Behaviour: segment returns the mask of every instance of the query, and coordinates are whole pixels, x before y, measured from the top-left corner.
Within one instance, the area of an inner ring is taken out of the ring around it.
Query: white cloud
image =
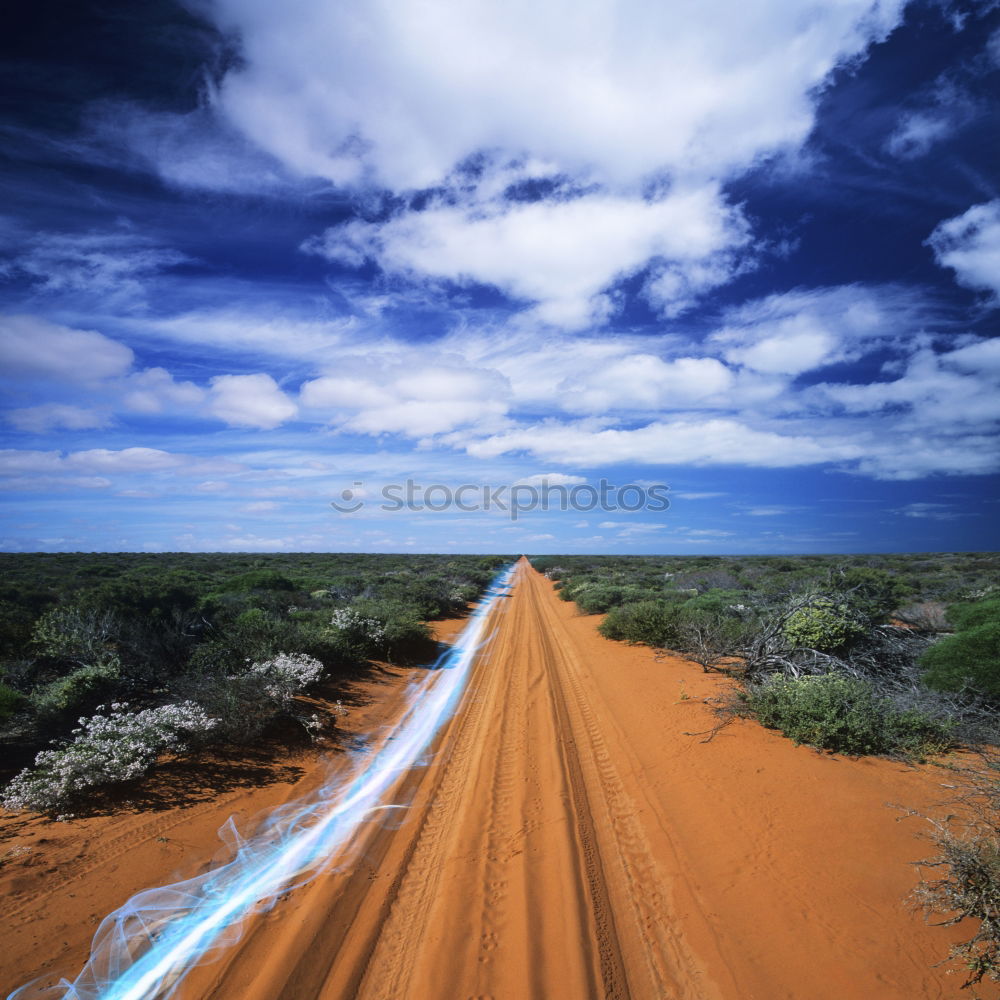
[[[443,204],[402,214],[382,223],[353,222],[327,231],[322,239],[308,242],[307,248],[340,262],[355,265],[370,257],[392,273],[493,285],[514,298],[536,306],[533,315],[552,326],[576,329],[604,320],[612,307],[605,293],[613,283],[642,269],[652,259],[667,259],[678,284],[669,291],[656,285],[655,302],[675,312],[703,291],[728,279],[730,269],[715,263],[722,253],[745,244],[748,231],[740,213],[724,204],[715,184],[671,192],[655,200],[599,193],[559,201],[461,206]]]
[[[479,2],[401,0],[395,4],[300,2],[292,19],[278,5],[220,0],[213,7],[218,23],[241,38],[243,61],[224,78],[215,99],[217,109],[256,143],[292,169],[343,184],[371,177],[393,189],[424,188],[438,183],[460,162],[481,149],[531,156],[573,173],[592,173],[615,184],[630,184],[659,170],[716,175],[754,163],[760,155],[799,144],[811,129],[815,94],[834,67],[861,54],[899,23],[903,1],[843,0],[835,5],[812,0],[790,14],[786,3],[775,0],[737,6],[717,0],[671,6],[632,0],[582,0],[571,9],[521,0],[502,6]]]
[[[873,290],[855,286],[838,286],[824,289],[800,290],[768,296],[729,311],[723,328],[710,336],[710,343],[718,345],[727,361],[766,375],[794,376],[828,364],[854,358],[875,348],[882,341],[904,335],[913,311],[904,294],[894,289]]]
[[[22,485],[28,481],[101,488],[113,485],[110,476],[122,477],[201,476],[216,474],[232,474],[246,471],[246,465],[221,457],[201,457],[145,447],[133,447],[118,450],[90,449],[64,454],[59,451],[19,450],[14,449],[0,450],[0,477],[4,488],[26,488]]]
[[[126,373],[132,367],[133,355],[131,349],[95,331],[72,329],[33,316],[21,315],[0,317],[0,362],[6,375],[53,378],[72,383],[92,383]]]
[[[206,107],[185,113],[164,112],[120,102],[103,102],[90,107],[86,124],[97,140],[98,148],[84,151],[88,157],[117,166],[123,163],[151,168],[165,183],[175,187],[226,192],[262,194],[287,192],[295,181],[277,160],[249,142],[245,136],[228,127]]]
[[[159,413],[168,407],[179,407],[187,409],[199,406],[205,398],[205,391],[190,381],[177,382],[169,372],[162,368],[156,367],[143,370],[130,376],[126,384],[126,392],[123,402],[125,407],[131,411],[148,414]]]
[[[810,398],[817,401],[825,397],[852,413],[867,413],[904,408],[911,425],[930,430],[973,426],[981,428],[1000,418],[1000,387],[997,380],[997,348],[987,347],[988,342],[980,342],[952,352],[939,355],[928,349],[919,350],[909,359],[902,375],[895,380],[860,384],[820,384],[809,392]],[[975,364],[977,374],[962,374]]]
[[[74,292],[100,297],[103,307],[109,304],[126,305],[142,297],[147,280],[159,273],[189,261],[187,255],[168,247],[158,246],[147,238],[125,229],[112,231],[88,233],[41,233],[29,239],[12,260],[10,266],[33,279],[40,290],[53,293]]]
[[[978,340],[942,355],[942,362],[966,372],[981,373],[988,373],[994,376],[1000,376],[1000,339]]]
[[[549,472],[540,474],[536,474],[520,478],[512,485],[526,485],[541,488],[546,486],[551,487],[581,485],[586,483],[586,478],[579,476],[571,475],[559,472]],[[586,526],[587,522],[583,521],[579,526]]]
[[[546,423],[495,435],[467,444],[467,451],[474,456],[487,458],[509,453],[526,452],[539,459],[589,468],[626,462],[660,465],[710,465],[727,464],[764,467],[790,467],[859,458],[864,450],[848,442],[827,442],[810,437],[755,430],[731,419],[712,419],[704,421],[658,421],[636,429],[594,429],[581,425]]]
[[[36,433],[43,433],[56,429],[78,430],[102,428],[109,425],[110,417],[107,413],[71,405],[51,403],[11,410],[5,415],[7,420],[20,430]]]
[[[138,121],[127,112],[114,121],[132,147],[173,184],[228,188],[254,184],[254,169],[230,170],[238,132],[257,148],[264,177],[320,178],[365,194],[379,188],[398,193],[435,190],[430,202],[397,201],[394,216],[348,222],[302,245],[352,268],[371,260],[416,288],[440,281],[494,286],[540,322],[570,331],[605,324],[616,312],[615,284],[646,271],[641,293],[661,315],[673,318],[753,264],[746,219],[722,192],[722,183],[772,156],[795,153],[810,133],[818,96],[835,68],[858,60],[898,24],[906,0],[806,0],[791,17],[783,0],[766,0],[736,8],[726,0],[666,5],[634,0],[582,0],[572,9],[520,0],[502,8],[475,0],[401,0],[390,7],[353,0],[332,5],[321,0],[301,0],[292,19],[276,5],[216,0],[209,12],[241,44],[241,56],[211,93],[211,109],[222,124],[212,133],[205,111]],[[169,163],[178,143],[195,167],[183,177]],[[547,180],[526,198],[524,182]]]
[[[954,119],[942,112],[915,111],[904,114],[896,128],[886,141],[886,148],[889,153],[902,159],[914,159],[927,154],[934,145],[952,133],[957,125]]]
[[[320,362],[331,352],[343,350],[346,335],[355,331],[356,322],[351,319],[317,320],[285,316],[269,307],[256,312],[251,309],[209,309],[193,311],[147,321],[144,326],[152,334],[178,343],[229,351],[242,356],[249,352],[262,357],[298,359]],[[233,293],[233,300],[245,299],[248,289],[238,288]]]
[[[388,369],[381,369],[381,380],[375,376],[378,367],[349,357],[343,368],[365,370],[370,374],[349,374],[321,377],[303,384],[300,396],[303,406],[311,410],[332,415],[334,426],[367,434],[398,433],[417,438],[443,433],[472,424],[496,423],[506,414],[509,385],[501,375],[487,370],[449,365],[427,366],[414,351],[414,366],[400,366],[398,356]]]
[[[212,378],[208,406],[209,411],[220,420],[233,425],[268,429],[272,429],[295,417],[298,411],[296,404],[283,393],[272,376],[263,373],[247,375],[223,375]]]
[[[279,509],[281,505],[273,501],[258,501],[245,504],[238,508],[240,511],[248,513],[269,513]]]
[[[937,226],[927,241],[939,265],[955,270],[956,282],[971,289],[989,291],[994,302],[1000,303],[1000,198],[989,202],[973,206],[961,215],[944,221]]]
[[[910,518],[941,520],[952,520],[966,515],[953,510],[952,505],[932,502],[914,502],[894,511]]]
[[[65,460],[68,465],[81,467],[89,470],[109,473],[118,472],[147,472],[174,469],[187,463],[186,457],[174,454],[158,449],[143,447],[133,447],[116,451],[107,449],[94,449],[72,453]]]
[[[722,404],[735,381],[732,371],[716,359],[683,357],[667,362],[654,355],[637,353],[627,354],[605,365],[594,367],[581,376],[567,378],[562,385],[562,403],[567,412],[585,414],[602,414],[615,410],[663,410],[680,409],[712,402]]]

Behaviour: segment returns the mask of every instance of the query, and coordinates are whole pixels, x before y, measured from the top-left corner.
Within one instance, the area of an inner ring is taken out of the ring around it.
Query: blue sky
[[[1000,6],[996,2],[775,0],[478,2],[206,0],[63,4],[45,0],[5,16],[0,223],[0,369],[3,373],[2,546],[9,550],[311,550],[569,552],[838,552],[997,549],[1000,272]],[[504,511],[384,511],[380,490],[409,479],[420,485],[669,485],[669,511]],[[348,487],[364,505],[352,514],[329,506]]]

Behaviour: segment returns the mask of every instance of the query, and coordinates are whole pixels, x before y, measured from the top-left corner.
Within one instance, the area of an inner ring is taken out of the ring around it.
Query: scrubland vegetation
[[[3,795],[4,806],[57,814],[82,807],[95,788],[132,781],[150,768],[162,752],[180,753],[215,743],[249,744],[280,719],[296,720],[309,733],[318,721],[299,712],[295,696],[325,678],[346,677],[372,659],[430,661],[436,653],[426,621],[461,611],[480,594],[507,557],[329,555],[117,554],[2,554],[0,560],[0,738],[6,759],[35,760],[12,778]]]
[[[946,923],[970,917],[980,920],[978,932],[953,952],[968,970],[967,986],[988,979],[1000,981],[1000,766],[996,755],[1000,737],[1000,554],[963,553],[926,555],[761,557],[540,557],[531,561],[554,581],[559,594],[585,614],[606,613],[598,629],[608,638],[675,650],[709,671],[727,672],[736,682],[731,699],[719,705],[720,713],[748,716],[800,743],[850,755],[874,754],[919,759],[957,746],[981,751],[983,765],[962,770],[964,825],[936,819],[933,840],[939,853],[927,862],[944,870],[939,880],[920,883],[915,900],[930,914],[944,914]]]

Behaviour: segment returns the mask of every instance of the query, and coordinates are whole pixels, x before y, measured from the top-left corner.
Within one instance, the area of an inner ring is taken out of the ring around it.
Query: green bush
[[[264,570],[255,570],[233,577],[225,583],[222,589],[226,591],[251,591],[264,590],[286,592],[291,592],[297,590],[296,584],[286,576],[276,571]]]
[[[7,721],[10,718],[22,707],[26,699],[23,694],[5,684],[0,681],[0,723]]]
[[[975,602],[954,604],[947,608],[947,618],[953,625],[957,631],[963,631],[992,622],[1000,622],[1000,599],[994,598]]]
[[[844,648],[863,634],[864,629],[847,606],[828,599],[820,599],[791,613],[785,623],[784,634],[793,645],[817,650],[823,652],[831,652]]]
[[[604,613],[623,602],[624,591],[623,587],[607,586],[593,586],[580,591],[574,599],[577,606],[584,614],[593,614]]]
[[[611,609],[606,618],[598,627],[601,634],[610,639],[621,640],[658,647],[676,646],[680,639],[677,606],[658,600],[644,600],[623,605]]]
[[[266,659],[284,649],[297,648],[297,623],[283,619],[268,611],[258,608],[251,608],[238,614],[235,619],[212,634],[212,638],[198,644],[192,651],[188,669],[197,674],[219,670],[232,672],[240,670],[246,663]]]
[[[924,669],[923,680],[931,688],[946,691],[959,691],[970,688],[992,699],[1000,699],[1000,621],[994,620],[979,624],[941,639],[923,654],[919,663]],[[968,620],[975,620],[971,615]]]
[[[64,605],[53,608],[41,616],[33,627],[32,642],[36,649],[44,656],[54,660],[72,661],[82,665],[98,661],[112,648],[120,630],[120,625],[116,617],[109,612],[72,605]]]
[[[103,661],[78,668],[67,675],[34,690],[30,696],[30,703],[39,717],[46,719],[75,716],[114,696],[118,690],[120,679],[120,663],[112,656]]]
[[[839,595],[851,609],[871,622],[878,623],[885,621],[889,614],[902,605],[914,592],[914,588],[896,575],[883,569],[864,567],[851,567],[841,571],[833,577],[832,583]]]
[[[418,609],[408,604],[393,600],[361,599],[353,602],[351,608],[362,616],[377,622],[381,625],[381,637],[367,652],[367,656],[392,655],[405,655],[409,653],[425,651],[431,634]]]
[[[763,725],[777,729],[797,743],[849,754],[892,754],[921,755],[946,749],[951,743],[947,726],[917,711],[898,711],[888,699],[877,696],[869,682],[837,673],[793,679],[776,677],[749,691],[747,696],[749,708]]]

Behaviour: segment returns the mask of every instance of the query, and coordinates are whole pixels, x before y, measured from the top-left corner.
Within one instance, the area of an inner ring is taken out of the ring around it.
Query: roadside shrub
[[[763,725],[777,729],[797,743],[849,754],[891,754],[918,755],[940,751],[952,745],[948,726],[916,710],[898,711],[889,699],[878,696],[868,681],[835,673],[790,679],[779,675],[747,691],[747,706]]]
[[[797,609],[790,614],[784,623],[784,635],[794,646],[810,648],[823,652],[832,652],[846,646],[864,634],[864,628],[851,613],[847,606],[825,598],[821,598],[808,605]]]
[[[67,675],[50,682],[34,690],[30,696],[30,702],[36,714],[44,720],[52,720],[90,710],[116,692],[120,679],[120,664],[116,657],[110,657],[102,662],[80,667]]]
[[[935,831],[931,838],[939,850],[938,855],[919,864],[944,869],[942,878],[921,881],[910,898],[928,914],[945,914],[947,919],[935,923],[951,926],[969,918],[979,921],[978,929],[972,937],[952,947],[951,956],[969,971],[963,989],[983,981],[1000,982],[1000,759],[992,757],[985,771],[969,769],[960,772],[966,783],[958,800],[964,820],[961,827],[955,828],[953,815],[944,820],[931,819]]]
[[[851,609],[872,623],[881,623],[909,597],[913,594],[914,588],[898,576],[883,569],[867,567],[848,567],[833,575],[831,582],[839,597],[844,600]]]
[[[247,743],[262,733],[272,721],[292,708],[295,695],[319,679],[324,666],[317,660],[304,654],[282,654],[253,664],[243,672],[232,674],[221,673],[186,679],[182,687],[183,694],[195,701],[216,721],[215,737],[237,743]]]
[[[0,682],[0,723],[4,722],[16,713],[17,709],[21,708],[25,701],[24,695],[4,683]]]
[[[375,655],[384,649],[386,644],[386,629],[383,622],[373,617],[368,617],[356,608],[344,607],[334,611],[329,623],[335,642],[352,658],[362,659]]]
[[[677,606],[656,600],[644,600],[623,605],[611,609],[606,619],[597,627],[601,634],[610,639],[623,640],[657,647],[676,646],[680,638]]]
[[[607,612],[611,608],[622,603],[624,592],[623,587],[607,586],[593,586],[579,591],[574,599],[577,606],[584,614],[595,614]]]
[[[975,627],[993,622],[1000,622],[1000,598],[991,598],[975,602],[954,604],[949,606],[947,610],[947,617],[957,631],[964,631]]]
[[[32,633],[32,643],[43,656],[85,664],[101,659],[106,655],[118,633],[119,623],[115,615],[109,612],[74,606],[58,606],[43,614],[35,623]]]
[[[678,647],[688,659],[701,665],[705,672],[722,669],[726,661],[740,654],[754,633],[754,625],[735,615],[727,615],[691,608],[685,605],[680,616],[679,627],[680,642]]]
[[[188,669],[195,674],[242,671],[248,662],[261,661],[275,655],[282,649],[298,647],[297,624],[263,609],[251,608],[239,613],[234,620],[219,628],[212,638],[195,645],[190,658]]]
[[[929,687],[944,691],[974,690],[992,699],[1000,699],[1000,621],[994,620],[979,624],[941,639],[928,649],[919,660],[924,669],[923,680]]]
[[[281,653],[272,659],[252,665],[248,673],[257,680],[267,695],[284,707],[299,692],[306,689],[321,677],[324,667],[318,660],[301,653]]]
[[[54,813],[68,808],[92,787],[128,782],[146,772],[161,752],[185,750],[190,742],[213,730],[215,723],[199,706],[186,702],[130,713],[126,704],[113,703],[109,713],[81,719],[72,742],[63,748],[43,751],[36,756],[33,768],[25,768],[12,780],[3,794],[2,803],[6,809]]]
[[[431,632],[416,608],[405,602],[380,599],[358,599],[351,608],[362,616],[380,623],[384,638],[378,643],[372,643],[367,656],[387,655],[404,655],[410,652],[426,652],[426,647],[430,640]]]

